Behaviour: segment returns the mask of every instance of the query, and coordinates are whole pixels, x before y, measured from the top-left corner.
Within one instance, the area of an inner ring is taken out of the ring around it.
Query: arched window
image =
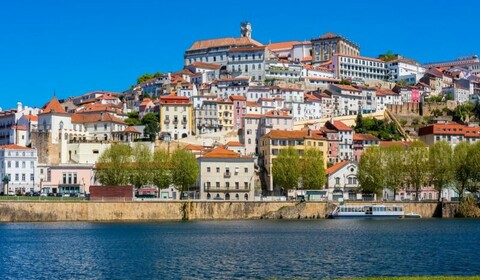
[[[62,130],[64,128],[64,124],[63,121],[60,121],[59,125],[59,129]]]
[[[209,193],[207,193],[207,200],[210,200],[211,198],[211,194]]]
[[[221,200],[220,194],[217,193],[215,199],[217,200]]]
[[[239,194],[237,194],[239,193],[235,194],[235,200],[239,200]]]
[[[227,193],[225,195],[225,200],[230,200],[230,195],[231,194]]]
[[[247,202],[249,195],[248,197],[248,193],[245,193],[244,197],[244,201],[245,199]]]

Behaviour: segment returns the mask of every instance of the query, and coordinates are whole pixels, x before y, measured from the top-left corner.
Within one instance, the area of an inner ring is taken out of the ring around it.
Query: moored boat
[[[338,205],[330,215],[331,218],[397,218],[404,217],[404,207],[399,205],[388,205],[390,206],[382,205]]]

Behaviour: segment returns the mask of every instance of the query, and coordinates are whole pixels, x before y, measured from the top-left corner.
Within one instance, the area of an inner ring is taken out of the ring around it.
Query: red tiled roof
[[[108,113],[96,113],[92,114],[88,113],[89,114],[81,113],[75,113],[71,115],[71,119],[72,123],[87,123],[106,122],[123,124],[127,124],[124,121]]]
[[[38,116],[34,115],[24,115],[26,119],[28,119],[30,121],[38,122]]]
[[[319,37],[319,39],[327,39],[332,38],[339,37],[338,35],[332,32],[329,32]]]
[[[42,113],[55,113],[66,114],[66,112],[56,97],[54,96],[47,104],[46,103],[42,109]]]
[[[230,150],[224,148],[220,146],[218,146],[218,147],[210,151],[205,153],[202,158],[250,158],[246,156],[242,156],[239,154]]]
[[[256,102],[252,101],[247,101],[246,104],[246,106],[251,107],[257,107],[261,106]]]
[[[353,141],[379,141],[379,138],[371,134],[361,134],[357,133],[353,135]]]
[[[337,120],[332,121],[334,122],[330,121],[326,121],[328,122],[325,124],[327,127],[328,128],[332,128],[339,131],[352,131],[352,128],[349,127],[342,122]]]
[[[22,146],[15,144],[7,144],[9,145],[4,145],[0,146],[0,150],[33,150],[33,149],[28,147]]]
[[[301,42],[297,41],[288,41],[286,42],[271,43],[266,46],[268,48],[273,51],[285,50],[289,50],[293,48],[294,45],[301,44]]]
[[[132,126],[128,126],[123,132],[133,133],[137,134],[141,134],[139,131]]]
[[[344,85],[336,84],[337,85],[333,85],[333,86],[342,90],[353,91],[357,92],[361,92],[362,91],[352,86],[348,85]]]
[[[250,38],[246,37],[242,37],[236,38],[231,37],[227,38],[222,38],[206,40],[200,40],[195,42],[188,50],[189,51],[201,49],[218,47],[239,46],[250,45],[259,46],[263,46],[262,44]]]
[[[284,111],[278,110],[270,110],[264,114],[265,117],[269,117],[286,118],[292,118],[292,116],[288,114],[289,113]]]
[[[189,65],[199,68],[210,69],[217,70],[221,68],[222,66],[219,64],[212,63],[198,62],[194,62]]]
[[[231,95],[229,98],[232,100],[246,101],[246,100],[245,96],[237,95]]]
[[[243,147],[244,145],[237,141],[230,141],[225,145],[230,146],[234,147],[233,146]]]
[[[421,136],[432,134],[437,135],[462,135],[469,138],[480,138],[480,127],[471,127],[453,122],[447,123],[438,123],[419,128],[418,135]]]
[[[160,103],[163,104],[189,104],[190,102],[189,98],[184,96],[177,96],[176,94],[172,93],[170,95],[166,96],[161,96],[160,99]]]
[[[325,173],[328,175],[332,174],[336,172],[348,164],[350,162],[347,160],[340,162],[328,168]]]

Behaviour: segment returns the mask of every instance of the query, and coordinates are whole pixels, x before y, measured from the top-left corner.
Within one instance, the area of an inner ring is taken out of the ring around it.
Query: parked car
[[[78,193],[70,193],[69,196],[72,197],[78,197]]]
[[[33,192],[32,196],[40,196],[40,192]]]
[[[40,196],[43,197],[47,197],[48,194],[46,193],[40,193]]]
[[[55,195],[55,193],[48,193],[47,196],[50,197],[54,197]]]
[[[62,194],[60,193],[56,193],[55,196],[58,197],[62,197]]]

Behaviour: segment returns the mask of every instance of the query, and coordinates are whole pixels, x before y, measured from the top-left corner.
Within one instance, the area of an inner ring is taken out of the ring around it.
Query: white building
[[[254,201],[254,158],[250,156],[242,156],[237,153],[222,147],[217,147],[198,158],[200,169],[198,184],[200,187],[200,199],[213,200]]]
[[[331,69],[334,73],[335,77],[341,79],[349,79],[355,81],[375,80],[379,80],[386,81],[388,78],[387,73],[387,69],[383,60],[367,57],[349,55],[345,55],[335,54],[332,58],[332,64],[330,65]]]
[[[1,192],[10,194],[40,191],[37,170],[38,161],[36,149],[21,146],[14,144],[0,146],[0,176],[2,180],[2,187]],[[3,183],[8,179],[8,184]]]
[[[267,54],[266,48],[263,46],[254,46],[250,47],[232,48],[228,52],[228,58],[227,71],[234,77],[250,77],[251,81],[263,81],[265,78],[265,61]]]
[[[419,63],[414,60],[410,59],[406,59],[400,56],[396,59],[391,61],[385,62],[387,69],[388,69],[386,73],[389,81],[395,82],[403,80],[409,83],[414,84],[418,82],[423,76],[425,72],[425,68],[420,65]]]

